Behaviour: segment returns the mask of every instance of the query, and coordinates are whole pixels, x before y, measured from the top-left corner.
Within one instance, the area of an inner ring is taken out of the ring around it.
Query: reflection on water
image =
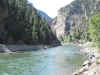
[[[6,75],[4,74],[13,75],[72,75],[72,72],[76,69],[80,68],[80,64],[86,59],[86,57],[82,57],[79,53],[79,47],[71,46],[59,46],[61,47],[51,48],[46,50],[42,50],[35,52],[37,51],[33,52],[18,53],[10,54],[2,54],[1,52],[0,57],[0,75]]]

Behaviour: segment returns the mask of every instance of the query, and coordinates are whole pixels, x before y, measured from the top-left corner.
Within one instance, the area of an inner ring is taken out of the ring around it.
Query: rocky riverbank
[[[0,52],[4,52],[8,53],[12,51],[9,49],[8,48],[6,45],[0,44]]]
[[[100,52],[99,54],[95,48],[87,48],[92,45],[94,44],[89,42],[87,43],[78,45],[81,47],[80,52],[80,53],[88,56],[88,60],[87,60],[83,63],[82,68],[74,73],[72,74],[75,75],[100,75]]]
[[[20,52],[31,51],[36,51],[40,49],[45,49],[50,47],[52,46],[42,45],[8,45],[0,44],[0,52],[4,53],[2,52],[7,53],[16,52]]]
[[[20,44],[10,44],[4,45],[6,44],[0,44],[0,54],[2,52],[6,53],[13,52],[19,52],[32,51],[36,51],[41,49],[45,49],[53,47],[60,46],[62,44],[57,43],[53,43],[50,45],[42,45],[44,44],[40,45],[42,44],[38,45],[34,45]]]

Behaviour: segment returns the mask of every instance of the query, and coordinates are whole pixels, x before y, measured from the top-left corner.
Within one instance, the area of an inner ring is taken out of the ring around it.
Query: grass
[[[92,50],[95,49],[99,54],[100,52],[100,47],[99,47],[95,44],[92,45],[88,47],[91,51]]]
[[[97,47],[96,44],[92,44],[92,45],[88,47],[88,48],[92,49]]]
[[[97,59],[96,64],[100,64],[100,60],[99,62]]]
[[[96,52],[100,53],[100,48],[96,50],[98,51]]]

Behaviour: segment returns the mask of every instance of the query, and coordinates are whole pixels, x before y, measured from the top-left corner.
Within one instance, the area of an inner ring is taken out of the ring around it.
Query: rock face
[[[74,1],[70,4],[62,8],[58,11],[58,15],[57,16],[52,22],[51,26],[53,31],[56,33],[57,37],[60,37],[64,35],[73,35],[71,34],[77,30],[79,30],[79,32],[84,32],[86,36],[86,34],[88,29],[88,19],[93,15],[99,12],[100,12],[100,0],[76,0]]]
[[[59,14],[52,22],[51,29],[52,27],[53,32],[55,32],[57,37],[62,36],[65,34],[65,30],[66,26],[65,25],[66,19],[64,15],[60,13]]]

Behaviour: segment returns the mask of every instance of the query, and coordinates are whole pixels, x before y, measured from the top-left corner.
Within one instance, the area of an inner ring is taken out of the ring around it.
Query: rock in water
[[[10,53],[11,51],[5,46],[7,45],[0,44],[0,52],[5,52]]]

